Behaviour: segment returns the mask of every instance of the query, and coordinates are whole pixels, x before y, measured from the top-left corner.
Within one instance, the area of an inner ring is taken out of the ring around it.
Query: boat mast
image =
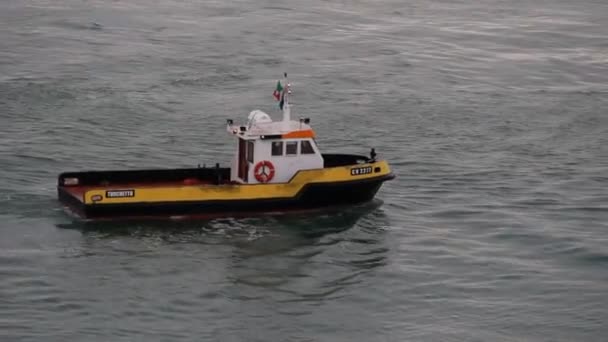
[[[287,74],[285,71],[284,76],[284,81],[285,87],[283,91],[282,98],[283,121],[285,122],[289,122],[290,120],[290,106],[288,100],[288,94],[290,94],[290,85],[287,80]]]

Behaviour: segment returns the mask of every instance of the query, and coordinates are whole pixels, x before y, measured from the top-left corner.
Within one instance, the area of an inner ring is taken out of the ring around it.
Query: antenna
[[[282,105],[283,115],[283,121],[285,122],[289,122],[290,120],[290,106],[288,102],[288,96],[290,93],[290,85],[288,82],[287,78],[287,74],[288,73],[284,72],[284,79],[285,87],[284,87],[281,101]]]

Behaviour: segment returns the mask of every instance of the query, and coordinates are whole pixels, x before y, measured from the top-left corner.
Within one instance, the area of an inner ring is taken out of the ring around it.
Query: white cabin
[[[300,170],[316,169],[323,168],[324,161],[315,141],[315,134],[309,124],[309,119],[290,120],[290,110],[286,94],[284,94],[283,115],[283,121],[273,121],[268,114],[256,109],[249,114],[247,124],[243,126],[234,125],[232,120],[228,120],[227,131],[238,139],[235,155],[231,162],[231,181],[243,184],[274,183],[287,183]],[[285,89],[288,93],[288,83]]]

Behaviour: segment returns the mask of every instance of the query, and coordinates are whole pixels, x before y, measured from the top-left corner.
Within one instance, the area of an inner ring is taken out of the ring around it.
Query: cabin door
[[[243,181],[248,182],[248,172],[247,149],[247,141],[239,138],[239,142],[238,149],[239,150],[238,157],[238,177],[243,180]]]

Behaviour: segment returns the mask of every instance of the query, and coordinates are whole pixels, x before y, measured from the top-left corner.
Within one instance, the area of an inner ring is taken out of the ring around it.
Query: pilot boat
[[[68,213],[87,220],[149,218],[175,218],[224,217],[320,209],[358,204],[371,201],[383,183],[395,177],[386,160],[377,159],[375,149],[371,149],[369,156],[346,154],[323,154],[316,143],[316,134],[310,124],[309,118],[292,119],[288,98],[291,93],[286,73],[282,85],[280,79],[273,94],[283,114],[282,120],[274,122],[268,114],[260,110],[250,112],[245,124],[237,126],[231,118],[226,121],[226,132],[236,141],[235,152],[229,167],[222,167],[217,163],[211,167],[195,167],[191,168],[64,172],[59,175],[57,184],[58,198]]]

